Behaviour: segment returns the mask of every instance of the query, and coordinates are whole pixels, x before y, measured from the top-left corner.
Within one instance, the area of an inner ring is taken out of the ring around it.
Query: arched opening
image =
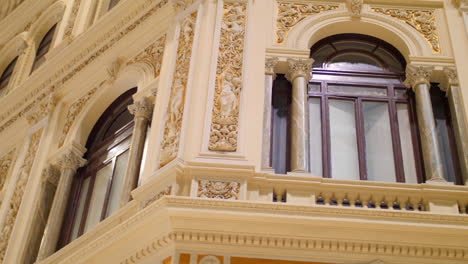
[[[31,72],[33,72],[41,66],[45,61],[46,60],[45,55],[47,54],[51,47],[54,36],[56,30],[57,24],[56,24],[50,28],[41,41],[37,49],[35,59],[32,68]]]
[[[15,57],[8,65],[5,69],[0,77],[0,95],[4,94],[8,85],[9,84],[15,67],[18,59],[18,57]]]

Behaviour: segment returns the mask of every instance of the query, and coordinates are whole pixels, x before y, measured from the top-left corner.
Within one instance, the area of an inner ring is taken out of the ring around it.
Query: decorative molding
[[[57,104],[57,97],[53,91],[50,91],[50,94],[47,96],[27,113],[26,118],[29,124],[32,125],[37,123],[52,114]]]
[[[70,129],[78,115],[80,114],[83,108],[86,104],[91,99],[98,89],[98,87],[95,87],[89,91],[83,96],[76,101],[70,106],[67,114],[65,123],[63,128],[62,131],[59,142],[59,147],[63,146],[64,143]]]
[[[131,65],[137,63],[142,63],[147,65],[152,68],[153,72],[153,78],[159,77],[160,73],[165,46],[166,34],[165,34],[156,41],[156,42],[152,44],[139,54],[132,60],[127,63],[127,65]]]
[[[287,35],[291,29],[293,27],[300,22],[306,18],[312,15],[327,11],[335,10],[339,8],[339,5],[335,4],[326,4],[304,3],[298,3],[284,2],[278,1],[278,7],[277,30],[277,44],[283,44],[286,39]]]
[[[404,83],[408,88],[413,88],[417,86],[419,84],[426,84],[430,85],[430,78],[432,74],[434,67],[430,66],[414,65],[407,65],[406,70],[406,79]]]
[[[143,203],[143,207],[146,207],[156,201],[160,199],[164,196],[171,195],[172,189],[172,185],[167,185],[164,190],[161,191],[157,194]]]
[[[64,32],[64,39],[70,44],[73,39],[73,30],[75,23],[81,4],[81,1],[83,0],[75,0],[73,3],[73,5],[72,10],[68,19],[68,22]]]
[[[151,117],[153,110],[153,105],[151,101],[148,97],[143,97],[138,100],[134,102],[134,104],[128,106],[128,109],[130,113],[136,117],[141,117],[149,120]]]
[[[207,180],[198,180],[198,188],[197,197],[204,198],[216,199],[235,200],[239,200],[240,187],[240,183],[232,181],[232,182],[221,181]]]
[[[362,10],[363,6],[364,0],[347,0],[348,6],[349,9],[353,16],[358,17],[362,16],[361,15]]]
[[[424,37],[430,44],[434,52],[439,53],[441,52],[440,46],[436,23],[435,10],[428,10],[406,9],[386,8],[382,8],[371,8],[372,11],[386,15],[400,20],[404,22],[412,27],[424,36]]]
[[[175,73],[174,74],[165,123],[163,139],[161,143],[161,149],[159,165],[161,167],[165,165],[176,158],[179,150],[180,136],[185,105],[185,97],[188,84],[188,78],[194,39],[195,24],[197,17],[197,12],[195,12],[185,18],[181,25],[181,29],[177,54]]]
[[[207,255],[209,256],[204,256],[199,262],[199,264],[222,264],[218,257],[211,255]]]
[[[242,88],[242,80],[244,44],[244,39],[246,24],[246,13],[247,5],[245,2],[235,3],[225,2],[223,7],[224,11],[222,19],[221,32],[216,74],[215,90],[210,137],[208,150],[217,151],[233,152],[237,150],[240,97]]]
[[[3,237],[0,241],[0,263],[3,263],[7,247],[16,219],[22,200],[26,185],[29,179],[32,166],[36,156],[40,141],[43,132],[43,128],[41,128],[32,135],[30,141],[27,152],[20,171],[13,194],[9,202],[10,204],[6,213],[6,219],[3,227],[2,228],[0,237]]]
[[[16,150],[14,149],[13,149],[5,155],[0,158],[0,192],[2,191],[3,187],[7,182],[7,179],[9,171],[14,162],[14,155]]]
[[[308,81],[311,77],[312,65],[314,61],[313,59],[289,59],[287,60],[289,68],[286,78],[291,81],[291,82],[298,77],[303,77]]]
[[[268,75],[275,75],[275,71],[274,69],[277,64],[279,60],[277,57],[267,57],[265,61],[265,74]]]

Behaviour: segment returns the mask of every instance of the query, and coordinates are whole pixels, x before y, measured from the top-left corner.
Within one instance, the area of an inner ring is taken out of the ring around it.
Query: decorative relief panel
[[[238,125],[239,113],[240,97],[242,86],[243,53],[244,49],[244,39],[246,23],[246,3],[224,3],[224,12],[222,20],[220,42],[219,52],[217,64],[213,113],[209,145],[209,150],[214,151],[224,151],[233,152],[237,150]]]
[[[176,63],[170,96],[165,123],[164,134],[161,145],[160,164],[161,167],[165,165],[176,158],[178,152],[183,115],[185,103],[185,95],[187,90],[189,70],[194,39],[194,35],[197,12],[194,13],[185,18],[181,25],[181,29],[178,46]]]
[[[142,53],[138,54],[135,58],[126,64],[129,65],[136,63],[143,63],[149,66],[153,71],[153,78],[159,77],[161,68],[164,51],[165,47],[166,35],[163,35],[154,43],[145,49]]]
[[[66,119],[59,142],[59,147],[63,146],[65,140],[72,125],[76,118],[81,112],[83,108],[96,92],[98,88],[96,87],[92,89],[87,93],[76,101],[70,106],[67,114]]]
[[[435,10],[393,9],[394,8],[372,8],[372,11],[390,16],[398,19],[404,22],[409,25],[415,29],[424,36],[424,37],[430,44],[434,52],[440,53],[440,47],[439,38],[436,25]]]
[[[336,10],[340,7],[336,4],[328,5],[330,4],[324,4],[304,3],[278,2],[277,34],[277,44],[283,44],[286,38],[289,31],[297,24],[309,16],[320,13],[326,11]]]
[[[240,187],[240,183],[236,182],[215,181],[211,180],[198,180],[198,188],[197,197],[206,198],[216,199],[237,200],[239,199]]]
[[[10,201],[9,200],[10,206],[8,209],[5,222],[2,228],[0,237],[2,238],[0,241],[0,263],[3,263],[8,243],[21,203],[26,185],[28,181],[33,163],[37,152],[40,141],[42,135],[43,129],[40,129],[32,135],[25,158],[23,164],[19,173],[18,179],[13,195]]]
[[[7,154],[0,158],[0,191],[2,191],[3,187],[6,183],[6,178],[7,180],[8,173],[14,161],[14,157],[15,149],[13,149]]]

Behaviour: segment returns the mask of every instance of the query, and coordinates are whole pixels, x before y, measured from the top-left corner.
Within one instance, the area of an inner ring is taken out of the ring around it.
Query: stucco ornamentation
[[[214,151],[222,151],[233,152],[237,150],[237,144],[239,113],[240,97],[242,86],[242,79],[244,40],[246,21],[246,3],[230,3],[226,2],[224,5],[224,12],[222,20],[219,51],[216,74],[215,90],[211,129],[209,145],[209,150]]]
[[[419,84],[423,83],[428,84],[430,83],[430,78],[434,67],[430,66],[412,65],[408,65],[406,69],[406,79],[404,83],[408,88],[412,88]]]
[[[64,32],[64,38],[69,44],[73,39],[73,34],[72,36],[73,30],[73,28],[75,24],[76,18],[78,14],[81,5],[81,1],[83,0],[75,0],[73,3],[72,11],[71,12],[68,21],[67,25]]]
[[[89,91],[83,96],[73,103],[72,104],[69,108],[66,118],[65,124],[62,130],[62,133],[59,142],[59,147],[63,146],[65,140],[72,125],[76,118],[81,112],[83,108],[96,92],[98,88],[96,87]]]
[[[174,159],[178,153],[185,101],[185,96],[188,84],[188,77],[194,38],[195,25],[197,16],[197,12],[195,12],[185,18],[181,25],[181,30],[179,40],[179,44],[177,52],[176,67],[173,79],[170,97],[165,124],[163,140],[161,144],[160,165],[162,167]]]
[[[137,55],[134,59],[128,62],[127,65],[138,63],[142,63],[148,65],[153,71],[153,78],[159,77],[161,68],[164,51],[165,47],[166,35],[161,36],[156,42],[152,44],[148,47],[141,53]]]
[[[362,8],[363,8],[363,4],[364,0],[348,0],[348,3],[349,9],[352,14],[357,17],[361,16]]]
[[[216,256],[208,255],[210,256],[205,256],[200,260],[200,264],[221,264],[221,262]]]
[[[439,38],[436,25],[435,10],[421,10],[405,9],[383,8],[372,8],[372,11],[390,16],[403,21],[415,29],[424,36],[424,37],[430,44],[434,52],[440,53],[440,47]]]
[[[67,152],[66,152],[55,161],[56,165],[61,169],[68,169],[74,171],[75,171],[79,168],[84,166],[86,164],[86,160],[81,157],[81,155],[72,150],[71,150]]]
[[[31,138],[26,155],[21,168],[13,195],[9,201],[10,205],[7,210],[5,223],[1,231],[0,250],[0,263],[3,263],[9,239],[11,235],[13,228],[21,203],[25,189],[26,185],[27,184],[40,141],[42,135],[43,129],[41,129],[32,134]]]
[[[458,85],[459,83],[457,72],[455,67],[445,67],[443,70],[444,73],[447,80],[447,84],[450,85]]]
[[[117,57],[117,58],[113,60],[109,67],[107,69],[108,78],[108,82],[112,84],[118,77],[120,73],[124,67],[126,60],[126,58],[124,57]]]
[[[150,119],[151,116],[153,111],[153,105],[148,97],[144,97],[134,102],[134,104],[128,106],[128,109],[130,113],[136,117],[142,117],[146,119]]]
[[[9,170],[10,170],[11,166],[12,164],[13,166],[15,149],[12,150],[2,157],[0,159],[0,191],[2,190],[4,185],[5,185]]]
[[[266,58],[265,63],[265,74],[268,75],[274,75],[275,73],[274,69],[277,64],[279,60],[277,57],[273,57],[271,58]]]
[[[314,60],[312,59],[288,59],[287,62],[288,62],[289,70],[286,77],[291,81],[298,77],[303,77],[307,79],[305,80],[310,80],[311,76],[312,66]]]
[[[239,200],[240,184],[241,183],[235,182],[215,181],[213,180],[198,180],[198,192],[197,196],[203,198],[220,199],[235,200]]]
[[[325,11],[336,10],[339,6],[335,4],[331,5],[318,4],[312,3],[295,3],[287,2],[283,3],[279,2],[278,3],[277,31],[277,44],[283,44],[286,39],[288,32],[297,24],[309,16],[320,13]]]
[[[160,199],[164,196],[171,195],[172,189],[172,185],[169,185],[165,187],[164,190],[161,191],[151,198],[149,200],[145,201],[143,207],[146,207],[150,204]]]
[[[42,120],[51,114],[55,108],[57,104],[57,98],[54,92],[50,90],[50,94],[42,100],[34,107],[27,113],[26,118],[29,124],[32,125]]]

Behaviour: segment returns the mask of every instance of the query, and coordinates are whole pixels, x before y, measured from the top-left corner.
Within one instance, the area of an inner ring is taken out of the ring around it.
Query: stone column
[[[134,128],[131,143],[128,164],[124,180],[123,181],[123,187],[120,200],[120,207],[124,206],[131,198],[131,191],[137,187],[144,147],[147,131],[148,123],[151,117],[153,106],[149,98],[143,97],[132,105],[128,107],[130,113],[134,115]]]
[[[288,59],[289,71],[287,75],[288,80],[292,82],[292,94],[291,117],[291,172],[309,172],[308,164],[309,146],[308,111],[308,99],[307,95],[308,89],[308,85],[311,75],[311,67],[314,59]]]
[[[262,169],[272,171],[271,156],[271,133],[272,107],[272,93],[273,83],[275,76],[274,68],[278,62],[278,58],[266,58],[265,65],[265,84],[264,103],[263,134],[262,160]]]
[[[76,170],[86,164],[86,160],[82,158],[82,154],[70,149],[57,159],[56,165],[60,170],[60,176],[52,205],[39,251],[37,261],[39,261],[49,256],[55,252],[65,214],[66,207],[68,202],[74,175],[76,174]]]
[[[406,79],[405,84],[414,90],[416,97],[416,109],[421,140],[426,177],[426,182],[431,183],[446,183],[442,165],[442,159],[440,151],[434,116],[430,96],[430,79],[433,67],[408,65],[406,71]]]
[[[465,112],[464,106],[462,100],[462,96],[460,93],[460,89],[456,69],[452,67],[445,67],[444,71],[447,81],[445,85],[446,90],[449,103],[452,120],[459,159],[463,177],[464,181],[468,183],[468,140],[466,140],[468,137],[468,127]]]

